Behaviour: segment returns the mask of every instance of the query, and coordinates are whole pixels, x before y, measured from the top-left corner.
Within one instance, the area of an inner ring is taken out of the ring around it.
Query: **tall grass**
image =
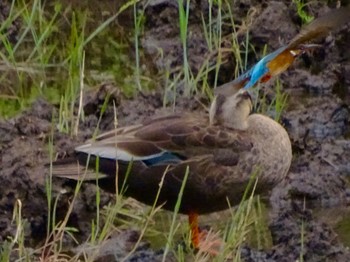
[[[165,249],[163,256],[162,262],[165,262],[166,260],[167,255],[169,251],[173,241],[174,241],[174,237],[176,229],[175,225],[176,223],[176,217],[180,209],[180,207],[182,200],[183,193],[186,185],[189,173],[189,167],[187,166],[184,177],[178,197],[174,210],[173,218],[170,227],[169,232]]]
[[[189,66],[188,60],[187,45],[188,21],[189,16],[190,0],[186,0],[184,3],[184,0],[178,0],[179,18],[180,35],[180,39],[182,44],[183,56],[183,67],[184,81],[185,87],[186,85],[185,91],[188,95],[192,92],[193,88],[194,88],[191,81],[191,70]]]
[[[77,126],[78,125],[74,124],[79,122],[79,118],[81,114],[77,115],[76,122],[75,119],[74,109],[76,100],[79,95],[79,90],[83,89],[84,85],[82,77],[80,77],[84,75],[84,50],[86,17],[86,13],[81,13],[83,14],[77,16],[74,12],[72,15],[71,27],[71,31],[67,48],[68,48],[69,57],[68,61],[68,81],[64,84],[66,84],[65,91],[61,99],[59,115],[59,130],[62,132],[71,133],[76,135],[77,131]],[[79,99],[82,99],[81,95]]]
[[[277,78],[274,88],[274,95],[272,99],[268,99],[267,96],[269,92],[267,90],[267,93],[263,93],[261,99],[255,99],[254,107],[257,112],[267,115],[271,116],[276,122],[280,122],[282,114],[286,108],[288,103],[288,94],[283,92],[281,81]],[[255,91],[256,96],[258,97],[260,92],[260,88],[258,85],[258,87]]]
[[[73,116],[73,108],[82,86],[95,84],[95,61],[100,60],[98,70],[104,70],[108,64],[108,70],[119,79],[123,79],[120,86],[129,94],[133,92],[125,76],[136,69],[139,70],[140,66],[127,62],[128,58],[123,53],[129,52],[126,37],[120,37],[111,26],[119,15],[141,0],[131,0],[127,2],[114,14],[104,21],[90,21],[87,17],[86,11],[78,8],[73,11],[71,4],[63,6],[60,1],[50,2],[38,0],[24,1],[13,1],[8,16],[0,27],[0,69],[2,73],[0,78],[1,82],[0,89],[0,117],[9,117],[14,115],[19,111],[23,109],[39,96],[46,96],[51,102],[60,104],[60,113],[59,126],[61,131],[73,132],[76,120]],[[15,43],[10,40],[6,31],[17,21],[20,26]],[[105,47],[97,44],[102,41],[110,42],[110,55],[102,52]],[[86,58],[82,64],[84,53]]]
[[[0,115],[10,116],[19,109],[25,107],[36,95],[45,93],[49,81],[47,76],[46,71],[53,66],[50,62],[54,55],[56,48],[55,43],[48,44],[50,36],[56,32],[57,28],[55,27],[58,15],[62,8],[59,3],[55,5],[53,13],[50,17],[44,16],[42,13],[44,7],[40,0],[34,0],[31,4],[27,4],[26,1],[13,1],[11,7],[9,15],[3,23],[0,32],[0,45],[4,47],[0,51],[2,63],[1,71],[2,71],[1,81],[2,85],[0,87],[3,91],[0,97]],[[7,35],[7,29],[18,20],[21,22],[24,30],[20,31],[15,43],[11,42]],[[29,43],[34,48],[28,48]],[[30,88],[33,86],[37,87],[34,89]]]
[[[235,22],[234,15],[231,9],[231,2],[227,0],[208,0],[209,9],[207,18],[202,13],[201,20],[202,20],[203,34],[206,40],[208,51],[203,60],[203,62],[200,66],[198,71],[196,74],[190,73],[191,77],[187,79],[185,72],[185,94],[189,94],[194,91],[205,95],[212,99],[212,89],[218,85],[219,75],[222,64],[227,62],[228,53],[230,54],[235,62],[235,69],[232,73],[233,78],[246,70],[248,61],[248,51],[250,47],[249,40],[249,33],[248,26],[245,24],[237,26]],[[182,32],[187,30],[182,29],[186,23],[181,18],[184,17],[185,12],[180,10],[180,19],[179,25],[182,42],[184,47],[184,41]],[[246,41],[242,47],[238,40],[238,35],[244,32],[246,32]],[[223,36],[222,27],[230,25],[232,32],[229,36]],[[183,72],[192,71],[187,67],[189,66],[187,61],[184,57]],[[229,40],[230,40],[231,48],[222,48],[223,42]],[[213,84],[208,82],[209,76],[214,76]],[[245,20],[250,21],[250,16],[254,16],[251,12]],[[183,56],[186,56],[187,49],[183,47]],[[188,80],[192,81],[190,83],[186,82]]]

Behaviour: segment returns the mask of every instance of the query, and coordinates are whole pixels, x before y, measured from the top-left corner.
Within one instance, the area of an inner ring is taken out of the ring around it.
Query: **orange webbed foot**
[[[214,256],[218,255],[222,249],[224,245],[224,241],[220,238],[218,233],[214,233],[213,231],[209,230],[210,231],[204,230],[200,230],[198,224],[198,214],[196,213],[190,213],[189,216],[189,222],[191,230],[191,237],[192,243],[195,249],[202,253],[207,253]]]

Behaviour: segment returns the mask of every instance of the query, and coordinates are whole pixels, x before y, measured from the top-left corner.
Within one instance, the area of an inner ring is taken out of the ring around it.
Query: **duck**
[[[179,213],[188,215],[189,219],[193,245],[197,248],[200,244],[198,224],[198,216],[226,209],[239,203],[253,174],[256,174],[258,181],[254,193],[263,195],[286,177],[292,158],[291,142],[285,129],[278,123],[267,116],[252,112],[252,98],[247,90],[242,89],[229,96],[220,94],[216,95],[210,107],[209,114],[197,113],[174,114],[151,119],[139,124],[122,127],[104,133],[82,145],[76,146],[74,158],[57,160],[53,165],[52,172],[53,176],[96,183],[96,178],[100,188],[112,193],[119,192],[124,188],[124,196],[131,197],[147,205],[154,205],[157,198],[156,205],[161,205],[163,209],[174,211],[182,184],[187,172],[187,179],[184,186]]]

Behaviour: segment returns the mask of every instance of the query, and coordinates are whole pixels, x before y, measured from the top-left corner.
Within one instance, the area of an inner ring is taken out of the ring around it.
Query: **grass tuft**
[[[297,11],[298,16],[299,16],[303,24],[307,24],[311,22],[314,18],[314,17],[308,14],[304,9],[308,4],[309,3],[304,3],[304,0],[293,0],[292,2],[296,5]]]

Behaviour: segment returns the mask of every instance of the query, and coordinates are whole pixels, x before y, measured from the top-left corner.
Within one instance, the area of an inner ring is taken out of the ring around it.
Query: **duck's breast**
[[[279,123],[266,116],[258,114],[254,114],[249,117],[248,123],[249,127],[248,132],[252,139],[254,146],[252,150],[252,156],[255,160],[256,167],[261,171],[261,179],[268,183],[275,184],[284,179],[291,165],[292,155],[291,143],[287,132]]]

